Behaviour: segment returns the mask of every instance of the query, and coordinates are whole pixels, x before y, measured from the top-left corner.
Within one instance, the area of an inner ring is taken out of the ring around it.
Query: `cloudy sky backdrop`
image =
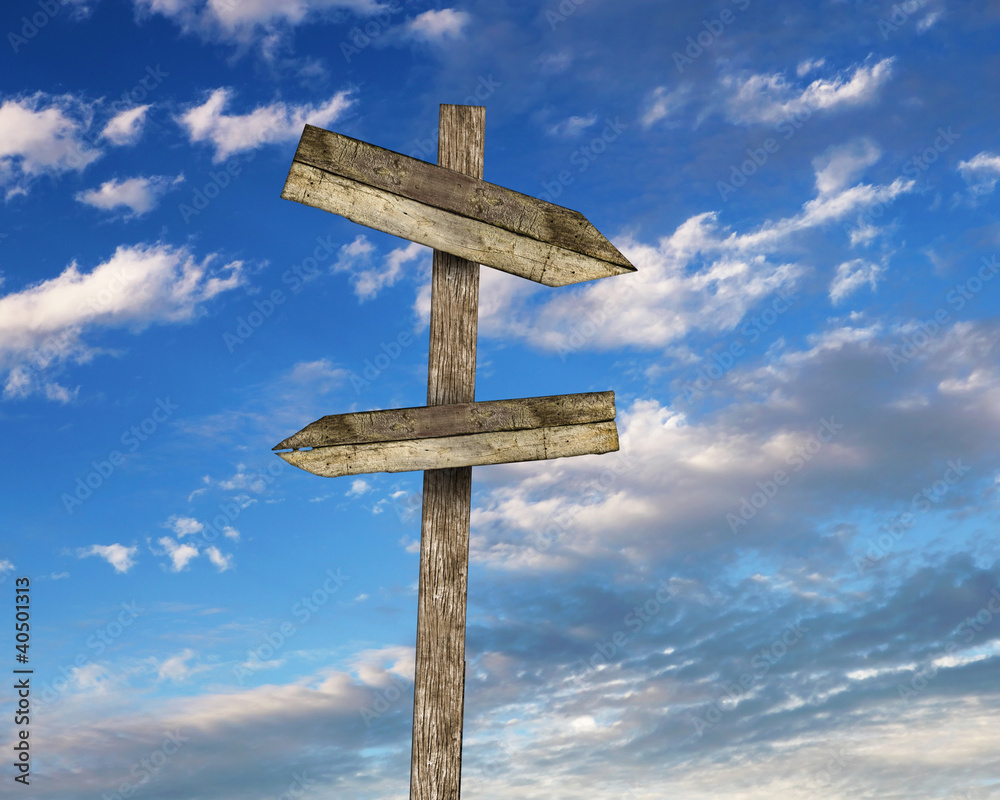
[[[1000,226],[996,191],[1000,173],[1000,2],[788,2],[464,2],[452,7],[390,0],[14,0],[0,15],[0,422],[5,454],[0,580],[32,579],[32,798],[234,800],[407,797],[421,474],[322,479],[286,466],[269,448],[323,414],[420,405],[425,401],[430,250],[278,198],[304,122],[433,162],[439,102],[486,105],[485,179],[583,212],[638,268],[637,274],[556,290],[483,269],[477,398],[496,399],[615,389],[620,453],[474,470],[463,791],[468,798],[999,798],[1000,486]],[[0,742],[10,763],[14,693],[4,680]],[[14,668],[12,625],[4,622],[2,666]]]

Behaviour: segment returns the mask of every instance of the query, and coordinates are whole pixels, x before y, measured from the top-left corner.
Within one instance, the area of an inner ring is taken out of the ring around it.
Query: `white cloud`
[[[160,14],[172,20],[187,32],[193,32],[208,37],[246,41],[257,37],[265,50],[272,46],[282,29],[308,23],[343,10],[366,16],[389,11],[389,4],[366,0],[206,0],[133,0],[137,8],[143,12]]]
[[[427,41],[440,41],[446,38],[461,38],[464,27],[470,22],[470,16],[467,12],[450,9],[442,9],[440,10],[431,10],[421,13],[407,24],[407,29],[413,37]]]
[[[199,555],[197,547],[187,544],[179,544],[169,537],[161,537],[157,541],[160,546],[162,546],[171,560],[173,571],[178,572],[186,568],[189,562]]]
[[[299,385],[309,386],[321,393],[325,392],[342,385],[348,376],[348,372],[342,368],[334,367],[328,359],[320,359],[315,361],[296,363],[288,373],[287,380]]]
[[[943,15],[943,11],[937,10],[929,13],[917,23],[916,29],[918,34],[922,34],[934,26],[940,19]]]
[[[234,541],[240,541],[240,532],[236,529],[230,526],[226,526],[223,530],[223,535],[228,538]]]
[[[135,563],[134,559],[138,551],[137,547],[126,547],[120,544],[106,545],[95,545],[85,548],[79,548],[76,553],[80,559],[92,556],[99,556],[108,562],[117,573],[127,573]]]
[[[782,73],[758,74],[745,78],[726,76],[723,80],[723,87],[730,92],[726,102],[729,120],[737,124],[776,123],[793,117],[842,106],[861,105],[875,100],[878,90],[891,78],[893,58],[886,58],[870,66],[859,66],[846,74],[832,79],[817,79],[803,89],[797,89],[789,84]]]
[[[206,547],[205,553],[213,565],[216,566],[220,573],[232,568],[232,556],[223,555],[217,547],[213,546]]]
[[[805,59],[799,63],[796,69],[796,73],[798,77],[803,77],[810,72],[818,69],[825,65],[825,58],[820,58],[818,59]]]
[[[432,250],[422,245],[413,242],[403,248],[395,248],[385,257],[381,266],[372,266],[372,259],[375,249],[362,233],[349,244],[341,247],[337,261],[332,268],[334,272],[346,271],[350,273],[355,293],[362,302],[372,299],[383,289],[394,285],[404,275],[403,266],[419,258],[429,258]]]
[[[570,50],[565,49],[557,52],[543,54],[536,59],[535,64],[539,72],[544,75],[559,74],[566,71],[573,61],[573,55]]]
[[[172,530],[178,538],[182,538],[188,535],[194,535],[204,530],[204,524],[194,518],[175,515],[169,518],[165,526]]]
[[[35,391],[59,395],[61,387],[50,382],[48,373],[69,362],[84,363],[100,352],[84,342],[83,335],[87,330],[105,327],[127,327],[136,333],[155,323],[174,323],[192,320],[201,304],[220,293],[239,286],[242,281],[242,262],[234,261],[213,270],[210,264],[218,258],[213,255],[198,262],[186,249],[161,245],[120,246],[112,257],[89,272],[82,272],[74,261],[60,275],[0,297],[0,368],[9,370],[3,396],[21,398]]]
[[[217,482],[216,485],[225,490],[230,491],[235,491],[247,489],[256,493],[263,493],[267,487],[267,481],[264,475],[260,473],[247,472],[244,464],[238,464],[236,473],[232,477]]]
[[[115,145],[121,146],[134,144],[141,138],[147,113],[151,106],[147,104],[134,107],[118,113],[105,125],[101,135]]]
[[[636,273],[568,289],[556,295],[542,295],[523,281],[510,281],[484,270],[482,295],[496,303],[481,309],[480,330],[485,335],[523,339],[542,349],[556,350],[568,356],[575,352],[628,346],[657,347],[678,342],[693,329],[719,333],[735,329],[750,310],[778,291],[791,291],[806,267],[780,257],[784,248],[791,248],[801,234],[824,227],[879,202],[887,202],[914,187],[914,181],[898,179],[888,185],[861,184],[833,189],[861,161],[844,158],[820,163],[823,178],[816,181],[830,191],[806,202],[798,214],[775,221],[768,221],[743,234],[721,226],[714,211],[693,216],[653,246],[622,237],[619,248],[637,268]],[[420,294],[417,306],[426,299]]]
[[[81,171],[102,154],[85,140],[84,136],[92,121],[92,107],[69,95],[53,96],[38,91],[35,95],[18,100],[7,99],[0,106],[0,186],[6,187],[6,198],[26,193],[31,180],[42,174],[58,175],[70,171]]]
[[[877,162],[882,152],[875,142],[865,137],[861,137],[845,145],[832,147],[820,156],[814,158],[812,163],[815,171],[817,191],[821,195],[829,195],[841,191],[857,179],[866,168]]]
[[[957,168],[966,183],[973,198],[984,196],[993,192],[1000,177],[1000,155],[995,154],[988,151],[982,151],[968,161],[959,161]]]
[[[338,92],[326,102],[314,106],[306,104],[298,105],[276,102],[266,106],[261,106],[246,114],[226,114],[225,109],[232,97],[232,90],[224,87],[212,91],[204,103],[190,108],[176,120],[185,129],[191,142],[209,142],[215,147],[214,161],[219,162],[234,154],[255,149],[265,144],[296,140],[301,134],[305,123],[327,128],[354,102],[347,91]]]
[[[829,289],[829,297],[834,305],[838,304],[845,298],[866,283],[875,291],[879,279],[884,271],[882,266],[861,259],[857,259],[839,264]]]
[[[548,131],[551,135],[570,138],[576,136],[584,130],[593,125],[597,120],[597,114],[591,114],[585,117],[577,116],[572,116],[561,122],[548,127]]]
[[[187,662],[191,660],[194,655],[194,650],[187,648],[180,653],[166,659],[157,666],[157,679],[161,681],[165,680],[169,680],[176,683],[180,682],[195,672],[205,668],[198,669],[190,667]]]
[[[0,578],[7,572],[13,571],[17,568],[10,560],[4,559],[0,559]]]
[[[647,103],[647,107],[641,118],[641,124],[643,128],[648,128],[663,119],[667,119],[669,124],[670,118],[686,104],[690,87],[684,86],[669,93],[663,86],[654,89]]]
[[[172,179],[164,176],[151,176],[149,177],[137,177],[121,180],[113,179],[105,182],[98,188],[77,193],[76,200],[99,209],[110,211],[119,208],[127,208],[132,213],[128,216],[140,216],[154,209],[161,196],[185,180],[182,175]]]
[[[365,479],[353,479],[350,490],[345,495],[350,497],[363,495],[371,490],[371,485]]]

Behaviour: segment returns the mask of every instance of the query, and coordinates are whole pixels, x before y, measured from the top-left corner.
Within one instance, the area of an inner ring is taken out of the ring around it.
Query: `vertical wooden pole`
[[[459,800],[460,792],[465,673],[465,637],[471,489],[471,467],[424,471],[419,583],[410,800]],[[479,265],[434,249],[433,265],[427,405],[474,402],[477,349]],[[483,178],[485,107],[440,105],[438,165],[479,178]]]

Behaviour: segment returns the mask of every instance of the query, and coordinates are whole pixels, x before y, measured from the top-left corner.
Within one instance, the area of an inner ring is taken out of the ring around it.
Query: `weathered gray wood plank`
[[[466,175],[311,126],[306,126],[281,197],[346,217],[358,223],[553,287],[636,271],[623,255],[579,213]]]
[[[277,453],[287,462],[313,474],[325,477],[336,477],[381,472],[398,472],[458,467],[468,467],[548,459],[618,451],[617,427],[614,421],[583,424],[410,440],[354,444]]]
[[[614,392],[601,392],[502,400],[361,412],[326,416],[312,423],[277,445],[274,450],[421,439],[607,421],[615,419]]]
[[[456,800],[460,798],[465,676],[465,637],[472,473],[471,466],[451,467],[437,460],[424,473],[415,668],[410,800]],[[479,280],[479,264],[435,248],[433,256],[427,406],[475,402]],[[438,159],[440,166],[481,179],[483,174],[485,127],[485,107],[440,105]]]

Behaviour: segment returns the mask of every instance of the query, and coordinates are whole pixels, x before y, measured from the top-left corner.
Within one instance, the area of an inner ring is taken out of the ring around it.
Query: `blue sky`
[[[583,212],[638,268],[635,274],[556,290],[483,268],[477,397],[486,400],[614,389],[622,449],[617,453],[474,470],[463,791],[470,798],[983,798],[1000,797],[997,672],[1000,661],[1000,552],[997,541],[1000,423],[997,293],[1000,288],[998,2],[814,2],[471,2],[448,6],[366,0],[18,0],[5,5],[0,80],[0,420],[7,456],[0,580],[32,579],[32,796],[43,798],[405,798],[408,792],[421,474],[322,479],[294,469],[270,453],[276,443],[324,414],[419,405],[425,402],[430,251],[278,197],[305,122],[433,162],[440,102],[486,106],[485,180]],[[12,745],[14,693],[2,689],[4,751]],[[13,636],[5,632],[3,662],[13,664]]]

